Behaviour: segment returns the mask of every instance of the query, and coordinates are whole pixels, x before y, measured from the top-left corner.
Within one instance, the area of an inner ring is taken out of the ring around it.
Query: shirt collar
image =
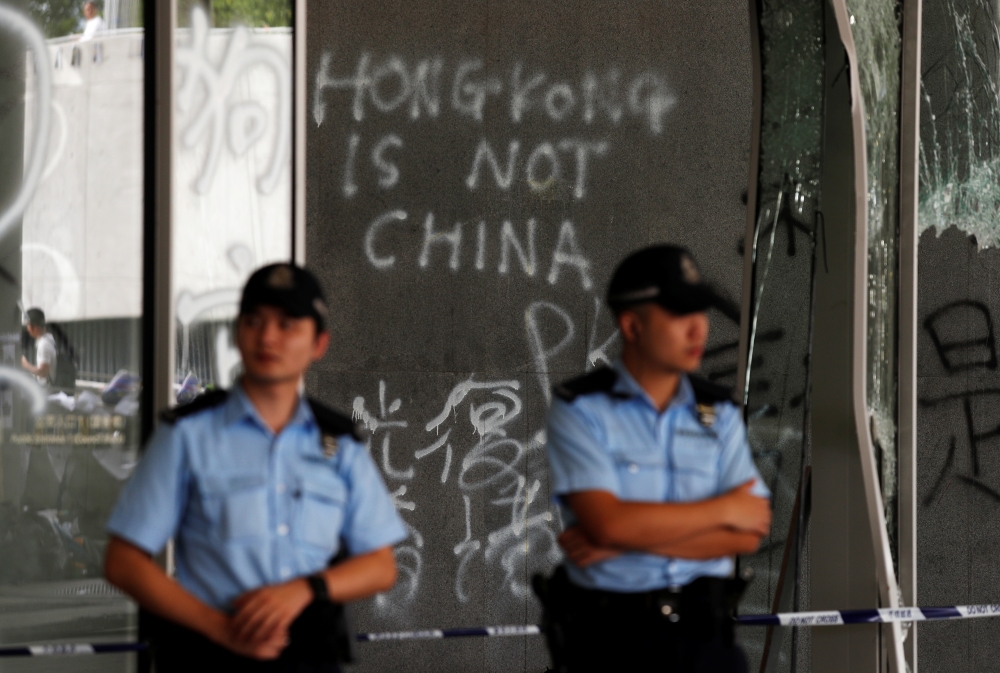
[[[224,422],[229,425],[242,420],[248,419],[261,428],[271,433],[270,428],[261,418],[257,410],[244,391],[241,380],[231,387],[229,396],[224,407]],[[292,418],[286,427],[299,424],[307,426],[316,422],[311,410],[304,397],[300,395],[295,412]]]
[[[613,387],[613,392],[628,397],[638,397],[644,400],[649,406],[658,411],[656,406],[648,394],[634,378],[624,365],[619,357],[612,366],[618,376]],[[668,406],[668,410],[672,406],[685,407],[694,405],[695,399],[693,389],[687,375],[681,374],[678,388]]]

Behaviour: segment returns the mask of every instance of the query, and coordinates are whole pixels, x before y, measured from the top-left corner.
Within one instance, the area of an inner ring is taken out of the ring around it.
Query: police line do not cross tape
[[[763,615],[740,615],[735,618],[736,625],[744,626],[832,626],[853,624],[907,622],[961,619],[1000,616],[1000,604],[974,605],[918,608],[912,607],[783,613]]]
[[[975,605],[919,608],[915,607],[783,613],[760,615],[741,615],[733,618],[737,626],[791,626],[795,627],[830,626],[853,624],[928,621],[1000,616],[1000,604]],[[541,627],[534,625],[476,627],[453,629],[357,634],[357,640],[363,642],[451,638],[457,637],[483,636],[487,637],[541,635]]]
[[[832,626],[855,624],[931,621],[979,618],[1000,616],[1000,603],[975,605],[935,607],[913,607],[783,613],[760,615],[741,615],[733,618],[737,626],[784,626],[799,627]],[[469,637],[503,637],[540,635],[542,631],[538,625],[508,625],[390,632],[361,633],[356,635],[357,642],[428,640]],[[124,643],[69,643],[0,648],[0,657],[88,655],[139,651],[147,647],[144,642]]]

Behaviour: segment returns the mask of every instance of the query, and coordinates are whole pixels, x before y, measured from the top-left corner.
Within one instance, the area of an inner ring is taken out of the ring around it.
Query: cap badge
[[[698,269],[693,259],[688,255],[683,255],[680,260],[680,264],[683,278],[687,284],[694,285],[699,283],[701,279]]]
[[[648,300],[656,298],[660,293],[660,289],[657,285],[637,290],[616,294],[611,298],[613,302],[630,303]]]
[[[324,433],[321,438],[322,448],[324,455],[328,458],[333,458],[336,454],[339,448],[338,440],[335,436]]]
[[[279,265],[268,276],[267,284],[272,288],[277,289],[294,289],[294,276],[291,267],[284,265]]]

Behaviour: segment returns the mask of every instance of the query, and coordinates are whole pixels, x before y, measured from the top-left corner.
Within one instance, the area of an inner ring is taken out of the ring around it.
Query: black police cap
[[[291,317],[312,317],[316,321],[318,330],[322,331],[329,314],[324,294],[317,280],[310,272],[293,264],[279,263],[262,267],[251,275],[244,287],[239,310],[241,315],[250,313],[259,306],[264,305],[278,307]]]
[[[617,313],[630,307],[649,302],[655,302],[672,313],[682,315],[704,311],[718,302],[718,295],[703,279],[694,258],[686,248],[673,245],[656,245],[634,252],[619,264],[614,273],[608,288],[607,301],[612,310]]]

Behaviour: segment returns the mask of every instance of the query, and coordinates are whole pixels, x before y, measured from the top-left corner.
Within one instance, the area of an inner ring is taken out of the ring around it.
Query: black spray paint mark
[[[966,371],[996,371],[998,362],[992,317],[988,307],[980,301],[962,300],[948,303],[930,314],[923,323],[945,370],[950,374]],[[956,472],[957,436],[951,436],[947,455],[933,486],[923,501],[925,506],[930,506],[943,495],[943,490],[950,477],[1000,502],[1000,492],[982,479],[981,457],[984,443],[1000,436],[1000,418],[990,420],[987,415],[991,409],[1000,409],[1000,388],[971,390],[920,401],[921,407],[932,408],[955,402],[960,405],[963,415],[971,475]],[[955,329],[965,328],[969,331],[958,339],[953,335]]]
[[[923,322],[945,369],[950,373],[979,368],[994,370],[998,369],[998,362],[992,317],[987,306],[979,301],[965,300],[950,303],[933,312]],[[950,324],[963,324],[975,330],[975,334],[968,339],[948,339],[942,335],[941,330]]]

